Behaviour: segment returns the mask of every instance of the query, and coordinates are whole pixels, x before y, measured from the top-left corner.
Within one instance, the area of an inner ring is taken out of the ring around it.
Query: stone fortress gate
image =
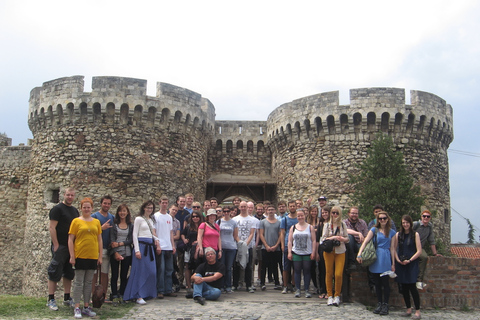
[[[72,76],[49,81],[30,92],[28,123],[34,137],[29,146],[12,146],[8,137],[0,137],[0,225],[2,236],[0,243],[0,286],[3,293],[42,296],[46,294],[47,273],[46,268],[50,259],[48,223],[48,212],[59,200],[65,187],[72,186],[77,189],[77,200],[89,196],[97,203],[102,195],[111,194],[114,199],[112,211],[121,203],[127,203],[135,216],[141,203],[148,199],[158,200],[163,193],[174,201],[176,196],[190,192],[198,199],[215,196],[221,201],[236,194],[257,201],[269,200],[273,201],[324,196],[343,207],[350,206],[349,197],[354,191],[347,183],[348,173],[355,172],[355,165],[365,158],[367,149],[377,132],[384,132],[392,137],[398,149],[403,151],[407,165],[426,198],[426,207],[432,211],[438,237],[447,245],[450,241],[450,203],[447,148],[453,139],[453,108],[436,95],[419,91],[410,91],[411,103],[406,105],[404,88],[367,88],[350,90],[350,105],[339,105],[339,91],[323,93],[302,98],[284,104],[273,110],[266,121],[216,121],[214,105],[198,93],[158,81],[156,96],[146,96],[147,80],[117,77],[93,77],[91,92],[84,92],[84,76]]]

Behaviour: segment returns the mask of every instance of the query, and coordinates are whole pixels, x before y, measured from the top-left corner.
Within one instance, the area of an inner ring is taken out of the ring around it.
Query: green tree
[[[472,244],[476,243],[475,238],[475,229],[473,225],[469,219],[466,219],[468,226],[468,237],[467,244]]]
[[[420,186],[414,185],[414,181],[409,173],[405,164],[402,151],[397,151],[391,137],[380,133],[372,143],[370,147],[367,151],[367,158],[358,166],[358,173],[349,175],[349,181],[355,188],[354,194],[351,198],[354,204],[359,206],[361,216],[368,221],[373,218],[373,206],[377,204],[382,204],[385,210],[392,218],[398,227],[401,222],[401,215],[408,214],[415,220],[419,218],[421,206],[423,205],[424,199],[420,194]]]

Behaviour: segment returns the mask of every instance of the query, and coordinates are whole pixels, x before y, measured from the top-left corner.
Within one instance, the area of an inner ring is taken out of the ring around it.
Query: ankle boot
[[[380,315],[388,315],[389,313],[389,307],[387,303],[383,303],[380,311]]]

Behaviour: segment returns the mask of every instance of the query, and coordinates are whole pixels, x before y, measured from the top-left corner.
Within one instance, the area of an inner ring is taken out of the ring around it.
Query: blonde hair
[[[330,222],[331,224],[335,223],[340,224],[342,220],[342,210],[339,206],[335,206],[331,208],[330,213]],[[335,210],[339,212],[338,216],[336,217],[331,213]]]

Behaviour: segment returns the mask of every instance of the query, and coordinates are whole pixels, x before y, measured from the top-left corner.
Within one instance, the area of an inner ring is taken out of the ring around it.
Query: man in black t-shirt
[[[225,266],[216,260],[216,253],[214,249],[210,247],[205,249],[205,257],[207,261],[199,265],[195,271],[195,273],[192,277],[193,289],[193,297],[196,302],[204,306],[206,299],[211,300],[217,300],[221,294],[221,288],[223,284],[222,278],[225,273]]]
[[[57,283],[63,276],[64,294],[64,304],[68,306],[73,306],[73,301],[70,295],[72,281],[74,277],[74,271],[71,264],[69,263],[70,257],[68,246],[68,234],[71,222],[75,218],[79,216],[78,210],[72,205],[75,198],[75,190],[72,188],[67,188],[64,193],[64,200],[50,210],[49,217],[49,229],[51,240],[52,259],[48,269],[48,294],[49,294],[47,306],[54,311],[59,310],[54,296],[57,288]]]

